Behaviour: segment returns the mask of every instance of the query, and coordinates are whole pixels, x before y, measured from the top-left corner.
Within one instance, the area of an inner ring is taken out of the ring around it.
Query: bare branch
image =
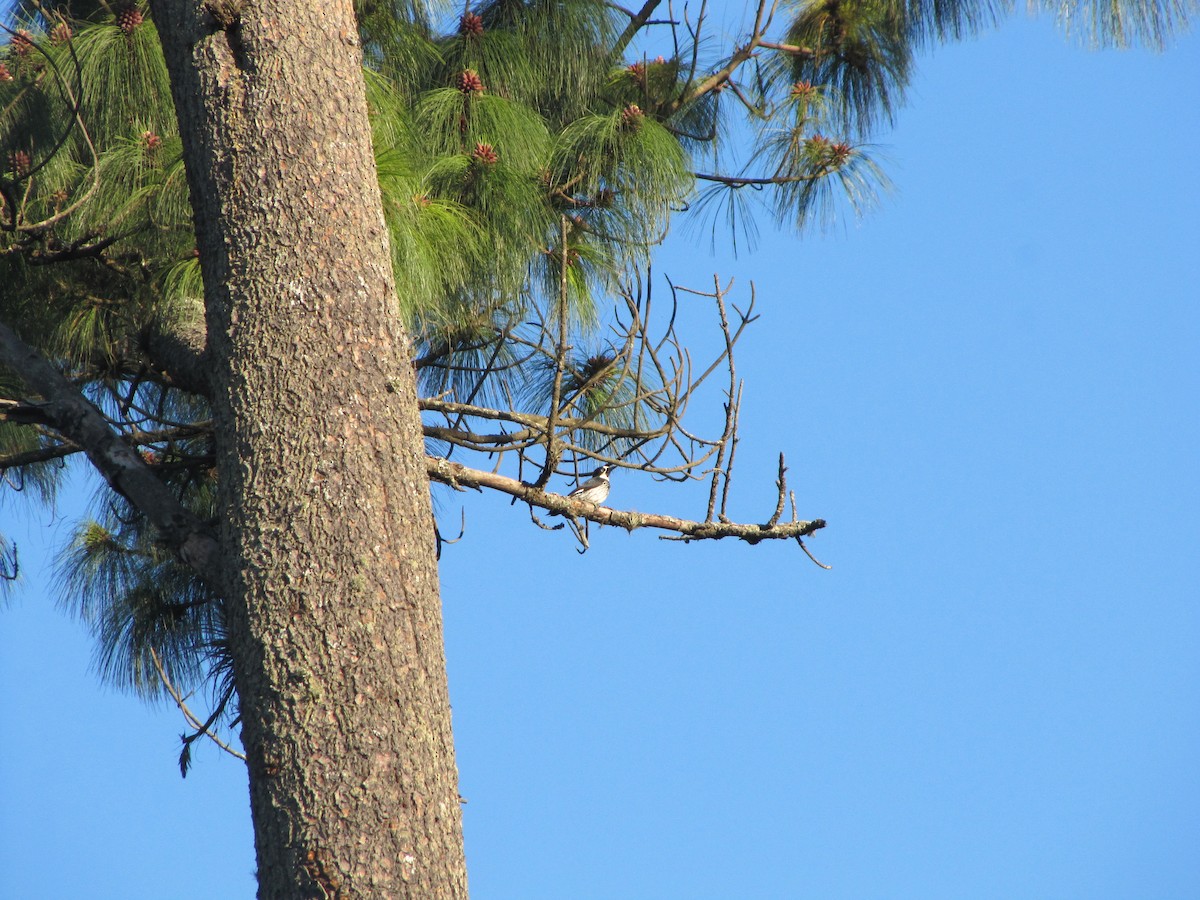
[[[763,48],[775,50],[797,56],[803,58],[811,58],[817,55],[816,51],[811,48],[792,44],[771,42],[764,40],[760,40],[757,45]]]
[[[612,4],[615,8],[629,16],[630,21],[617,40],[613,48],[613,57],[620,57],[640,29],[646,26],[655,10],[660,4],[662,0],[646,0],[645,4],[635,13],[630,10]]]
[[[45,425],[50,424],[42,405],[23,400],[0,398],[0,420],[15,424],[28,425]]]
[[[670,107],[671,113],[706,94],[723,88],[742,65],[754,57],[764,41],[766,32],[769,28],[780,0],[773,0],[768,8],[768,0],[760,0],[756,11],[754,24],[746,43],[736,48],[726,64],[695,85],[691,85]]]
[[[696,179],[720,183],[735,189],[748,186],[782,185],[816,181],[828,175],[831,169],[827,167],[823,167],[811,173],[800,175],[780,175],[764,177],[734,176],[720,175],[708,173],[694,172],[693,175]]]
[[[507,494],[530,505],[571,518],[624,528],[629,531],[641,528],[653,528],[675,533],[663,538],[684,541],[721,539],[730,537],[756,544],[764,540],[795,539],[809,535],[826,526],[823,519],[780,523],[772,526],[748,523],[692,521],[668,515],[617,510],[565,497],[496,473],[480,471],[440,458],[426,457],[427,473],[432,481],[461,487],[486,488]]]

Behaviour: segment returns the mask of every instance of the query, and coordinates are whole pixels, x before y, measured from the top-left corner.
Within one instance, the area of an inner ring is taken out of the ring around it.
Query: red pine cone
[[[635,130],[640,127],[644,119],[644,113],[637,104],[630,104],[621,111],[621,122],[623,127]]]
[[[477,73],[473,69],[468,69],[457,75],[456,84],[457,89],[466,95],[482,93],[485,89],[483,82]]]
[[[50,37],[51,43],[56,45],[68,42],[72,36],[72,29],[64,22],[58,22],[50,32]]]
[[[144,20],[144,15],[137,6],[131,5],[125,7],[117,13],[115,21],[118,26],[126,35],[130,35],[134,30],[142,24]]]
[[[844,141],[836,143],[817,132],[805,142],[807,149],[817,157],[817,161],[834,167],[839,167],[845,164],[854,152],[852,146]]]
[[[483,21],[480,15],[473,13],[469,13],[462,16],[460,20],[460,34],[478,37],[483,36],[484,30]]]
[[[32,51],[34,47],[31,34],[28,30],[22,29],[14,33],[11,39],[10,45],[13,52],[20,57],[25,57]]]
[[[791,88],[790,95],[793,100],[809,100],[816,96],[817,91],[810,81],[798,81]]]
[[[486,165],[491,165],[497,163],[499,158],[497,153],[491,145],[487,143],[477,143],[472,155],[473,159],[477,160]]]
[[[13,76],[5,63],[0,62],[0,82],[9,82],[15,79]]]
[[[153,132],[148,130],[142,133],[141,139],[142,143],[146,150],[153,151],[159,148],[162,144],[162,138]]]

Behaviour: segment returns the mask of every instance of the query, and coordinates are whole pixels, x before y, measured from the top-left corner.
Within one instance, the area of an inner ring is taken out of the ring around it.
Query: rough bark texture
[[[171,72],[201,244],[223,516],[220,539],[250,784],[262,897],[461,897],[466,885],[430,505],[413,376],[399,320],[369,136],[356,26],[350,0],[154,0],[152,6]]]

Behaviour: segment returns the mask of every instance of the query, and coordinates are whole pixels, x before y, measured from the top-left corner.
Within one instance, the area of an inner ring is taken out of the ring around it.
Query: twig
[[[436,558],[440,560],[443,545],[452,545],[457,543],[462,539],[465,534],[465,506],[461,510],[460,534],[454,539],[448,539],[443,537],[440,531],[436,526],[436,521],[434,527],[436,542]]]
[[[805,553],[815,564],[824,569],[831,570],[832,566],[820,562],[808,549],[801,536],[797,535],[795,539]]]
[[[245,762],[246,756],[223,741],[209,729],[224,706],[224,702],[207,722],[203,722],[190,710],[181,694],[168,677],[160,658],[155,649],[149,648],[152,661],[161,682],[183,715],[189,726],[197,730],[197,736],[201,734],[207,735],[219,748]]]
[[[777,481],[778,495],[777,505],[773,514],[768,523],[769,526],[774,526],[779,520],[782,514],[784,508],[787,491],[786,482],[786,471],[784,455],[781,451],[779,458],[778,475]]]

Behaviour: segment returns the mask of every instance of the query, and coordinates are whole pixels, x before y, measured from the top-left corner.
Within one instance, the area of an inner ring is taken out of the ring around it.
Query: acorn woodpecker
[[[587,501],[598,505],[606,499],[610,490],[610,473],[615,466],[609,464],[604,464],[581,483],[567,495],[571,499]]]

